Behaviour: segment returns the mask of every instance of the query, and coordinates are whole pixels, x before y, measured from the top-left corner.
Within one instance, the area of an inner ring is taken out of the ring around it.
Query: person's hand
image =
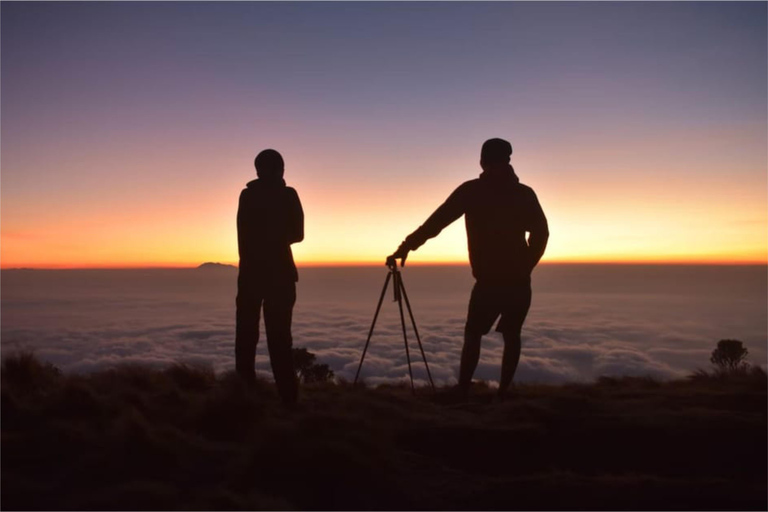
[[[403,245],[405,244],[401,244],[401,246],[391,255],[387,257],[386,261],[386,265],[391,267],[396,266],[396,260],[399,259],[401,260],[400,266],[404,267],[409,251],[410,250]]]

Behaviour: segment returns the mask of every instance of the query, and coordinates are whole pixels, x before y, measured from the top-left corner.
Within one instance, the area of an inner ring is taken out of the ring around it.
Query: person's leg
[[[293,364],[291,327],[292,319],[292,311],[296,297],[295,284],[291,283],[276,290],[265,298],[264,305],[265,326],[271,365],[277,388],[281,398],[287,404],[294,404],[298,397],[298,385]]]
[[[501,368],[501,373],[498,394],[503,395],[507,390],[511,384],[519,362],[521,351],[521,334],[519,330],[517,333],[510,331],[503,332],[504,346]]]
[[[471,384],[471,381],[479,361],[481,341],[482,334],[477,332],[472,332],[465,327],[464,338],[464,343],[462,348],[459,377],[459,388],[464,391],[468,390]]]
[[[469,388],[475,371],[479,361],[481,341],[483,335],[488,333],[499,312],[493,303],[492,291],[486,286],[476,283],[471,294],[468,310],[467,321],[465,326],[464,337],[459,375],[459,389],[466,392]]]
[[[255,359],[256,349],[259,338],[259,330],[260,312],[262,301],[258,288],[254,283],[249,283],[247,279],[238,277],[238,293],[236,299],[236,338],[235,342],[236,372],[242,379],[251,385],[255,380]]]
[[[502,397],[512,382],[519,362],[521,351],[521,330],[531,304],[531,290],[529,282],[522,285],[515,286],[510,289],[505,302],[502,318],[496,330],[503,332],[504,348],[502,359],[500,380],[498,394]]]

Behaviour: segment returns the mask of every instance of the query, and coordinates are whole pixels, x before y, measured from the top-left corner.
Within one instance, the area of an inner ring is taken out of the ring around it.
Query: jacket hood
[[[252,189],[267,187],[277,188],[278,187],[285,187],[286,185],[285,181],[281,178],[274,178],[268,179],[262,178],[258,178],[247,183],[247,188]]]
[[[505,184],[509,183],[516,184],[520,181],[512,166],[508,165],[506,169],[485,170],[479,175],[480,179],[485,181],[485,182],[497,184]]]

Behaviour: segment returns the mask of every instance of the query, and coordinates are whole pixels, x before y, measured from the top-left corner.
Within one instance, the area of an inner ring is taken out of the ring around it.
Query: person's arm
[[[291,244],[303,241],[304,237],[304,216],[302,206],[298,194],[294,189],[290,189],[290,205],[288,225],[288,243]]]
[[[531,203],[526,230],[530,233],[528,240],[531,268],[532,269],[538,264],[545,251],[549,237],[548,222],[535,193],[531,189]]]
[[[407,257],[409,251],[416,250],[429,239],[438,235],[442,230],[460,217],[465,213],[466,205],[466,190],[463,185],[455,190],[441,206],[416,230],[407,237],[401,244],[395,253],[387,258],[387,265],[397,259],[401,259],[401,266],[403,266]]]

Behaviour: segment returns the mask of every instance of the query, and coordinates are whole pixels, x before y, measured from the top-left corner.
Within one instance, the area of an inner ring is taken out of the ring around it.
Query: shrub
[[[745,369],[749,365],[744,361],[749,351],[744,347],[741,341],[730,339],[719,340],[716,348],[712,353],[710,360],[712,364],[716,365],[721,371],[736,371],[740,369]]]
[[[320,383],[334,380],[334,373],[327,364],[315,364],[316,356],[305,348],[293,348],[293,354],[294,368],[300,382],[307,383]]]

